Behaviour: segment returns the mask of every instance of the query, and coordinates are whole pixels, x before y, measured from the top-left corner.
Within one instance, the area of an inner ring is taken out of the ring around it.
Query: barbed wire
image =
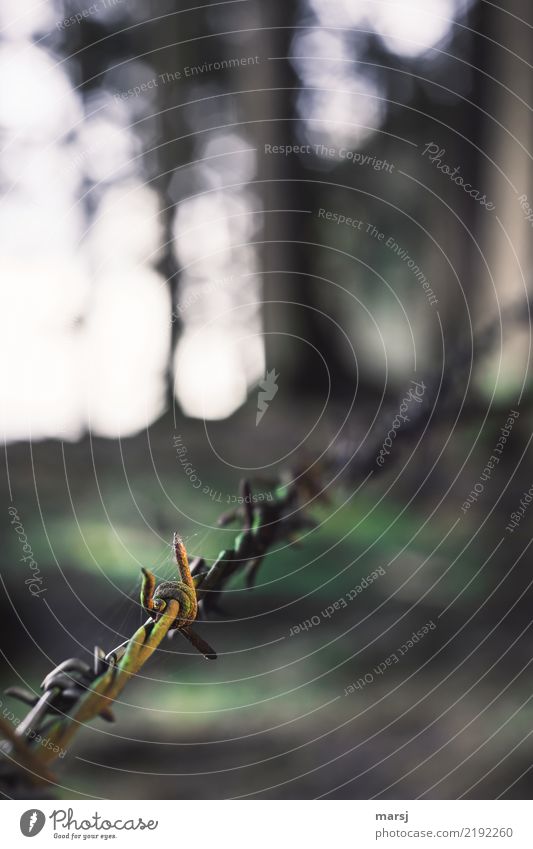
[[[270,501],[256,502],[250,481],[242,480],[240,489],[242,505],[220,517],[218,524],[223,528],[237,521],[243,525],[231,548],[223,549],[210,567],[201,556],[189,563],[185,546],[179,534],[174,533],[173,548],[180,579],[157,584],[152,572],[142,569],[141,605],[150,617],[129,639],[106,654],[101,647],[95,646],[92,666],[78,658],[69,658],[53,669],[42,682],[40,696],[18,687],[7,688],[7,694],[30,706],[27,716],[16,726],[0,721],[0,734],[5,739],[0,749],[6,761],[3,778],[6,784],[24,781],[31,784],[55,783],[49,766],[66,748],[83,725],[98,717],[114,722],[112,705],[131,678],[139,672],[166,636],[171,637],[178,631],[208,660],[217,659],[214,649],[191,628],[192,622],[224,613],[219,604],[219,598],[228,582],[239,571],[244,572],[248,586],[252,586],[261,562],[275,542],[293,542],[297,533],[316,526],[302,504],[312,486],[312,476],[301,475],[294,479],[278,484]],[[39,746],[38,739],[47,740],[47,747]]]

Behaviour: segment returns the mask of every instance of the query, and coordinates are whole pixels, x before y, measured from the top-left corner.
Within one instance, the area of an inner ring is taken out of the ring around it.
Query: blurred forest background
[[[57,796],[121,798],[370,798],[528,797],[532,793],[531,576],[527,514],[513,533],[505,529],[532,482],[528,292],[531,288],[533,8],[516,0],[499,4],[473,0],[231,0],[194,5],[179,2],[4,0],[0,14],[0,97],[1,427],[4,437],[0,560],[3,604],[0,684],[37,687],[52,666],[69,656],[89,657],[96,642],[109,650],[140,624],[139,568],[148,565],[163,579],[172,575],[171,532],[181,531],[190,552],[213,558],[233,537],[215,525],[245,476],[271,476],[305,457],[323,465],[323,454],[350,457],[370,437],[381,445],[412,379],[425,382],[429,412],[415,444],[392,452],[382,472],[368,481],[349,466],[338,480],[326,479],[330,501],[314,505],[318,525],[301,544],[269,555],[252,592],[237,580],[223,599],[230,616],[197,626],[221,656],[208,665],[177,639],[168,644],[117,704],[117,726],[93,723],[61,762]],[[349,696],[344,689],[388,658],[429,620],[439,624],[384,674]],[[7,509],[16,507],[40,571],[43,592],[34,598]],[[291,637],[291,629],[333,604],[380,566],[386,573],[319,625]],[[461,509],[482,475],[512,409],[519,411],[501,457],[466,510]],[[274,368],[277,394],[256,426],[259,383]],[[479,346],[477,332],[494,322],[491,347]],[[21,716],[21,705],[2,695],[2,704]],[[177,439],[195,472],[187,475]]]

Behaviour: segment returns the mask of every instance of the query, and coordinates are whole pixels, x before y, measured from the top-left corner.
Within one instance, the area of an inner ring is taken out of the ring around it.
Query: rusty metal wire
[[[16,727],[4,722],[0,723],[0,734],[4,739],[1,750],[8,763],[4,778],[15,780],[22,773],[27,783],[40,784],[55,781],[49,766],[70,743],[83,725],[98,717],[113,722],[112,704],[127,684],[141,669],[166,637],[179,632],[208,660],[216,660],[216,652],[190,627],[195,620],[222,613],[219,598],[228,582],[238,570],[245,573],[248,586],[252,585],[262,560],[276,541],[294,541],[298,533],[315,525],[306,512],[305,502],[311,493],[320,498],[311,474],[303,474],[294,479],[278,482],[271,500],[255,502],[250,482],[241,482],[241,506],[218,519],[221,527],[240,521],[243,526],[232,547],[222,551],[209,568],[203,558],[197,558],[189,565],[185,547],[178,534],[174,534],[173,545],[180,580],[162,582],[158,587],[152,572],[142,569],[141,604],[150,617],[129,639],[106,654],[99,646],[95,647],[92,666],[75,657],[61,663],[46,676],[41,685],[42,695],[38,696],[16,686],[5,691],[31,708],[22,722]],[[48,742],[47,747],[40,747],[35,739],[45,736]]]

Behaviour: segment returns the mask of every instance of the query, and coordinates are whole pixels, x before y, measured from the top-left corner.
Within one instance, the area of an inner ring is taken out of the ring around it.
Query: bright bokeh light
[[[21,133],[31,137],[32,141],[56,140],[70,131],[82,117],[81,104],[74,91],[64,70],[43,50],[30,43],[17,41],[0,45],[0,78],[2,82],[2,96],[0,100],[0,125],[4,132]]]
[[[96,217],[87,235],[86,242],[92,256],[96,257],[107,266],[122,266],[123,262],[141,263],[148,258],[153,262],[157,260],[161,246],[162,236],[158,197],[154,190],[139,181],[130,181],[107,188],[99,204]]]
[[[243,252],[239,246],[251,239],[260,221],[252,213],[249,199],[246,192],[220,191],[187,199],[179,204],[175,220],[174,230],[176,242],[176,254],[181,264],[186,268],[194,264],[195,272],[198,276],[222,275],[232,268],[232,259]]]
[[[163,367],[168,356],[170,337],[170,296],[164,279],[154,271],[144,267],[123,265],[121,269],[116,268],[96,280],[92,292],[92,302],[83,339],[84,361],[80,377],[84,388],[85,412],[91,431],[108,436],[127,436],[145,427],[163,410],[165,385]]]
[[[355,27],[365,25],[367,17],[367,9],[368,3],[364,0],[357,2],[353,0],[309,0],[309,4],[322,26],[337,26],[342,27],[348,25]]]
[[[238,346],[230,334],[215,330],[211,327],[206,327],[196,330],[186,331],[178,343],[175,358],[175,381],[176,395],[184,412],[189,416],[209,420],[225,418],[233,413],[246,400],[247,382],[241,354]]]
[[[444,45],[453,29],[454,21],[470,4],[470,0],[357,0],[308,0],[321,26],[342,27],[348,26],[365,31],[374,31],[381,39],[388,50],[401,56],[410,57],[417,57],[427,53],[433,48]]]
[[[255,151],[250,146],[245,137],[233,131],[213,134],[208,138],[202,151],[202,156],[205,160],[202,165],[206,178],[213,185],[218,187],[236,185],[248,182],[254,176],[256,167],[255,158]]]
[[[88,116],[81,126],[72,155],[72,164],[77,165],[88,178],[97,184],[109,181],[116,181],[119,177],[123,179],[135,174],[139,167],[139,145],[135,137],[122,120],[123,112],[105,98],[100,103],[95,99],[88,104]]]
[[[68,216],[68,197],[62,197],[60,192],[45,196],[39,190],[36,183],[36,192],[31,194],[14,191],[0,204],[0,247],[4,258],[8,255],[23,257],[27,256],[29,247],[34,257],[39,255],[45,263],[61,261],[61,256],[64,251],[73,254],[75,249],[75,242],[81,231],[83,216],[81,209],[74,207]],[[28,257],[26,261],[33,264],[33,259]]]
[[[246,399],[247,389],[264,373],[264,347],[261,332],[260,297],[257,250],[252,241],[262,224],[258,200],[246,184],[255,174],[255,154],[244,136],[233,132],[212,133],[208,140],[197,144],[197,164],[190,169],[190,174],[179,174],[182,184],[188,180],[193,194],[178,204],[173,226],[175,254],[182,270],[177,311],[184,330],[175,357],[175,394],[186,415],[208,419],[220,419],[231,415]]]
[[[7,440],[53,437],[76,439],[81,435],[83,428],[80,398],[80,337],[75,328],[75,320],[85,309],[88,290],[88,280],[80,263],[56,257],[49,261],[44,256],[29,258],[22,254],[7,259],[3,253],[0,277],[0,385],[1,389],[0,430]]]
[[[62,12],[54,3],[29,0],[5,0],[0,15],[3,39],[0,49],[0,73],[3,89],[0,105],[0,129],[3,145],[0,173],[5,192],[0,205],[0,430],[6,439],[79,438],[90,425],[97,434],[112,436],[129,434],[149,424],[163,410],[171,326],[171,306],[167,283],[153,269],[161,254],[162,232],[158,194],[141,179],[140,144],[129,126],[128,110],[108,90],[94,88],[83,102],[67,73],[69,66],[49,53]],[[48,31],[47,47],[33,39]],[[125,5],[112,15],[125,13]]]
[[[37,34],[46,32],[52,29],[57,21],[57,8],[53,3],[40,0],[2,0],[0,7],[0,29],[3,38],[11,40],[30,37]]]
[[[385,112],[385,94],[377,75],[366,66],[360,70],[357,61],[363,41],[357,37],[359,32],[363,38],[374,31],[389,51],[410,59],[429,54],[433,48],[442,47],[452,32],[456,16],[469,5],[470,0],[359,0],[308,0],[318,25],[295,33],[291,47],[292,61],[305,89],[298,98],[298,108],[304,124],[306,141],[360,147],[383,123]]]
[[[9,187],[9,193],[3,198],[0,208],[13,202],[13,197],[18,196],[23,198],[34,207],[43,209],[50,205],[63,206],[67,203],[73,203],[82,185],[82,175],[77,164],[70,161],[70,146],[66,143],[47,145],[36,145],[31,139],[27,140],[18,139],[16,143],[8,147],[2,154],[0,168],[5,185]],[[74,210],[74,218],[80,221],[81,211]],[[68,221],[61,225],[67,229]],[[33,232],[28,238],[33,239],[35,234]]]
[[[373,4],[371,22],[380,37],[388,49],[402,56],[415,57],[442,43],[452,28],[457,8],[456,0],[389,0],[389,2]]]
[[[312,143],[359,146],[381,125],[384,114],[383,94],[378,83],[367,73],[360,73],[354,60],[354,50],[349,44],[346,34],[338,33],[324,29],[312,29],[295,34],[292,46],[293,63],[305,88],[298,97],[298,110],[304,122],[306,139]]]

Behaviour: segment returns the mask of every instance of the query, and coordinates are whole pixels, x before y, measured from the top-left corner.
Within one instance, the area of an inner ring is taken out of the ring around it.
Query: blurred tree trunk
[[[292,145],[305,143],[299,132],[304,123],[297,120],[295,101],[300,82],[288,60],[295,24],[300,21],[301,8],[296,4],[281,2],[262,4],[257,2],[257,53],[265,59],[256,69],[254,87],[264,90],[251,101],[251,130],[254,134],[258,152],[258,178],[265,212],[262,250],[265,343],[267,369],[280,366],[299,398],[312,397],[323,403],[331,383],[332,395],[353,392],[356,376],[348,370],[344,359],[339,353],[340,333],[324,313],[323,288],[328,284],[313,277],[317,270],[318,248],[302,243],[314,241],[313,219],[320,204],[320,188],[297,155],[265,154],[265,145]],[[323,357],[325,366],[321,363],[319,353]]]
[[[494,41],[492,46],[490,67],[485,69],[497,82],[488,80],[485,104],[488,115],[484,121],[484,131],[486,158],[483,163],[483,186],[497,207],[491,216],[485,216],[481,243],[488,267],[483,272],[484,285],[482,293],[485,308],[493,315],[504,306],[524,301],[526,291],[530,286],[532,223],[527,220],[526,203],[533,209],[531,174],[532,168],[531,148],[533,87],[530,68],[533,61],[533,5],[513,0],[508,0],[505,13],[495,6],[486,6],[488,33]],[[502,353],[502,367],[508,376],[509,389],[520,387],[527,365],[529,353],[529,329],[526,325],[519,331],[514,324],[506,329],[512,332],[505,335],[503,351],[495,351],[490,373],[495,379]]]
[[[162,206],[163,236],[163,253],[157,268],[166,279],[171,299],[171,337],[167,373],[167,393],[168,405],[172,406],[174,399],[174,378],[173,359],[177,341],[181,328],[179,322],[172,320],[172,314],[176,309],[178,297],[179,271],[175,255],[172,234],[172,225],[175,213],[175,205],[169,193],[169,187],[175,167],[183,161],[184,150],[190,149],[190,145],[184,147],[184,143],[176,141],[182,127],[181,110],[176,107],[184,90],[178,85],[167,84],[157,86],[156,116],[158,147],[155,157],[157,178],[155,182]],[[182,62],[182,52],[179,46],[171,47],[183,38],[183,28],[180,24],[184,16],[175,14],[154,22],[154,38],[152,60],[157,76],[175,72]]]

